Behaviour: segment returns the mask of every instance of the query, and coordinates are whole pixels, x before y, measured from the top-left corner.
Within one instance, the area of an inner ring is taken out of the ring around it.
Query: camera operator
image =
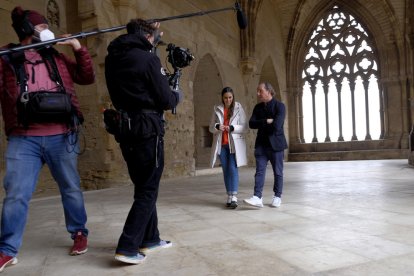
[[[162,33],[158,34],[159,23],[151,24],[141,19],[133,19],[127,25],[127,34],[121,35],[112,41],[108,47],[108,54],[105,61],[105,73],[108,90],[114,106],[117,110],[120,118],[119,129],[114,133],[116,139],[120,144],[121,151],[126,162],[131,180],[134,184],[134,200],[126,221],[116,249],[115,259],[123,263],[138,264],[143,262],[146,257],[143,253],[150,249],[170,247],[173,243],[160,239],[156,206],[160,180],[164,165],[164,147],[163,143],[164,129],[163,111],[175,108],[181,97],[181,92],[171,90],[166,74],[157,55],[151,52],[154,43]]]
[[[87,239],[88,231],[85,226],[87,219],[77,166],[79,147],[77,136],[77,126],[82,117],[73,84],[92,84],[95,78],[92,60],[86,48],[76,39],[69,39],[59,43],[72,48],[76,61],[58,52],[52,47],[44,47],[39,50],[31,49],[2,56],[0,60],[0,98],[6,134],[8,141],[5,157],[7,165],[4,180],[4,186],[6,194],[3,204],[0,243],[0,272],[8,265],[17,263],[16,255],[22,243],[22,238],[27,216],[29,202],[36,187],[38,175],[43,165],[47,164],[60,189],[67,230],[75,242],[69,254],[74,255],[84,254],[87,250]],[[11,14],[14,29],[18,35],[21,45],[28,45],[36,42],[54,39],[54,35],[49,29],[48,23],[44,16],[33,10],[24,10],[20,7],[15,7]],[[9,44],[4,48],[12,48],[17,45]]]

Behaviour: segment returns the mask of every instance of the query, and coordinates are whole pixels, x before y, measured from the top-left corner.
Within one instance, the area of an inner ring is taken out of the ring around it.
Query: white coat
[[[232,116],[229,121],[229,125],[233,126],[234,130],[229,133],[229,144],[230,152],[235,154],[237,164],[237,168],[238,167],[247,165],[246,147],[246,143],[244,135],[248,130],[246,119],[246,116],[241,104],[235,101],[234,111]],[[223,131],[217,130],[216,125],[224,123],[224,108],[223,104],[214,106],[212,117],[209,127],[209,131],[214,134],[211,152],[210,166],[213,168],[217,158],[221,151],[222,146],[221,144]]]

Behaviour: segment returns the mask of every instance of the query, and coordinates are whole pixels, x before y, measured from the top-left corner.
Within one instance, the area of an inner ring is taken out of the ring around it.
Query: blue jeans
[[[64,210],[65,219],[67,231],[72,234],[72,239],[76,232],[80,231],[87,236],[88,232],[85,226],[87,220],[83,196],[80,186],[80,179],[77,168],[77,158],[79,150],[79,146],[77,142],[77,134],[72,134],[68,135],[62,134],[63,135],[43,136],[9,136],[5,159],[6,157],[6,172],[3,183],[6,194],[3,202],[0,243],[0,252],[10,256],[16,256],[22,243],[22,238],[26,222],[29,202],[36,187],[38,176],[42,167],[46,162],[53,177],[56,181],[59,187]]]
[[[221,147],[221,152],[219,156],[223,172],[224,180],[227,193],[229,195],[237,194],[239,181],[238,170],[236,162],[235,154],[231,154],[230,152],[229,145],[225,145]]]
[[[283,169],[284,151],[273,151],[273,149],[259,146],[255,148],[256,167],[255,180],[254,195],[262,199],[262,193],[264,185],[265,179],[266,169],[268,161],[272,162],[271,163],[274,175],[274,183],[273,187],[274,195],[280,198],[282,193],[283,187]]]

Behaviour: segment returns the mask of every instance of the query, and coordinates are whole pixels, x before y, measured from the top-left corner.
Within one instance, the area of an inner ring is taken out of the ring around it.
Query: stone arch
[[[220,103],[221,90],[223,86],[222,78],[216,62],[211,54],[205,54],[198,62],[194,77],[193,93],[194,115],[194,156],[196,169],[206,168],[209,167],[212,136],[208,129],[211,117],[213,106]]]
[[[280,90],[279,83],[275,68],[270,57],[268,57],[263,64],[261,69],[259,83],[262,82],[268,82],[272,85],[274,89],[276,94],[275,95],[276,99],[280,101],[284,101],[281,94]]]
[[[274,63],[270,56],[265,58],[260,70],[258,71],[260,76],[258,83],[267,82],[271,84],[275,91],[275,95],[274,97],[278,100],[283,102],[287,107],[287,99],[283,96],[286,96],[282,93],[279,81],[279,78],[275,68]],[[254,143],[250,143],[248,146],[249,160],[253,161],[255,157],[251,154],[254,153]],[[256,93],[251,93],[249,100],[251,102],[257,102]],[[288,117],[288,113],[286,113],[285,123],[284,127],[285,129],[285,133],[288,133],[287,123]],[[255,136],[251,138],[255,141]]]
[[[349,12],[365,25],[371,35],[376,46],[379,59],[380,83],[383,94],[381,98],[384,107],[383,111],[384,137],[388,140],[379,147],[384,148],[406,148],[406,135],[408,135],[408,121],[406,101],[406,95],[403,84],[397,75],[405,75],[404,66],[398,62],[405,59],[403,50],[401,27],[397,22],[396,16],[387,1],[367,1],[363,3],[339,0],[333,1],[312,1],[300,1],[297,6],[294,19],[289,33],[287,49],[287,82],[288,90],[292,96],[292,100],[290,104],[290,109],[295,111],[295,118],[290,121],[290,141],[301,142],[300,132],[302,115],[301,110],[301,105],[298,100],[301,96],[302,90],[300,86],[301,72],[300,68],[304,59],[306,42],[310,31],[315,27],[324,13],[334,5],[338,5]]]

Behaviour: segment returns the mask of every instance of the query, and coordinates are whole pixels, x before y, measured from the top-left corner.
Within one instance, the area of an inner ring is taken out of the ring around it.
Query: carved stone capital
[[[242,71],[243,74],[248,74],[255,73],[257,70],[257,63],[255,58],[251,57],[245,57],[240,60],[240,67]]]
[[[46,15],[49,25],[52,26],[59,28],[60,28],[60,10],[58,5],[55,0],[49,0],[47,4],[47,11]]]

